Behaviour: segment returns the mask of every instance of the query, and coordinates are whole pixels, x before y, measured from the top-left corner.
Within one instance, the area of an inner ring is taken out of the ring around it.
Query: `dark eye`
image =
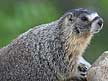
[[[88,18],[85,16],[84,16],[80,18],[82,19],[80,20],[84,21],[88,21]]]

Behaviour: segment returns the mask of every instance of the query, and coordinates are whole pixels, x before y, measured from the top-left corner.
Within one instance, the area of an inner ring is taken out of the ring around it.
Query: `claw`
[[[86,72],[88,70],[85,64],[81,64],[78,66],[78,70],[82,72]]]

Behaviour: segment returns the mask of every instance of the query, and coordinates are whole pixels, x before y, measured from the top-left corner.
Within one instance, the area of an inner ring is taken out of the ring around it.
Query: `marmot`
[[[89,44],[91,39],[94,34],[98,32],[102,29],[103,21],[101,17],[95,12],[87,9],[80,8],[78,9],[73,9],[67,12],[61,17],[57,20],[48,24],[45,24],[37,26],[33,28],[21,35],[8,45],[1,49],[0,50],[0,81],[65,81],[70,80],[77,75],[77,69],[80,62],[79,62],[85,49],[86,49],[88,44]]]

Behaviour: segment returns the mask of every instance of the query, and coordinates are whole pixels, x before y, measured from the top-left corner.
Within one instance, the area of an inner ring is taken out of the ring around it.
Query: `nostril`
[[[97,24],[101,27],[103,23],[102,20],[99,20]]]

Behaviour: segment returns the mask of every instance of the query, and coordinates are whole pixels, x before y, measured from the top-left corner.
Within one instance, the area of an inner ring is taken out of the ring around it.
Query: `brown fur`
[[[70,72],[70,76],[68,77],[71,77],[71,75],[75,74],[77,70],[78,65],[79,61],[78,63],[79,60],[79,57],[81,57],[83,52],[84,52],[90,42],[90,41],[92,37],[93,36],[89,33],[83,33],[83,35],[79,36],[74,36],[69,38],[65,44],[65,47],[67,51],[68,56],[67,54],[67,58],[69,61],[69,66],[70,70],[69,68]]]

